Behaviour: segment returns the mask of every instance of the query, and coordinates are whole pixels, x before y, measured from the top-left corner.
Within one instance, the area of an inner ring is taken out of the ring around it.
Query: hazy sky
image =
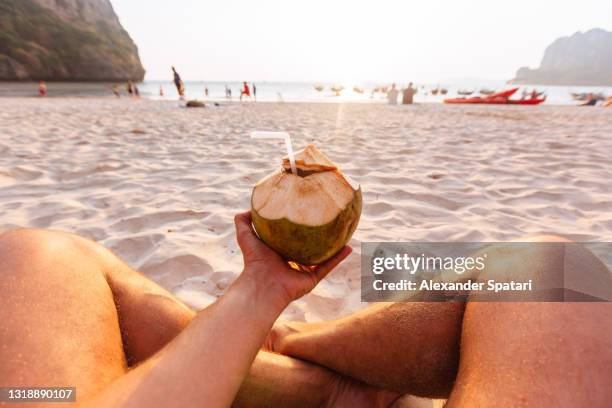
[[[409,80],[434,82],[451,78],[467,77],[489,79],[510,79],[521,65],[537,66],[547,45],[558,37],[595,27],[612,30],[612,0],[519,0],[507,1],[485,0],[430,0],[426,1],[390,0],[309,0],[305,1],[279,0],[111,0],[122,23],[139,47],[140,55],[147,72],[147,79],[165,79],[170,77],[170,65],[174,64],[185,79],[221,80],[358,82],[363,81],[400,81]]]

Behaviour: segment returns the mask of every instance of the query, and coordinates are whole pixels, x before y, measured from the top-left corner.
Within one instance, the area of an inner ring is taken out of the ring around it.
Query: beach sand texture
[[[507,240],[529,234],[558,233],[579,241],[612,241],[612,112],[606,109],[569,107],[449,106],[440,105],[392,106],[377,104],[257,103],[191,110],[179,107],[179,103],[140,100],[0,98],[0,232],[17,227],[53,228],[71,231],[96,240],[197,309],[210,304],[222,293],[242,269],[241,254],[235,242],[233,214],[248,209],[252,185],[277,168],[284,151],[283,142],[251,141],[247,134],[253,130],[285,130],[292,134],[296,150],[313,141],[341,167],[345,173],[363,187],[364,207],[360,224],[351,244],[356,252],[309,295],[289,306],[283,318],[311,321],[334,318],[364,307],[360,300],[359,241],[484,241]]]

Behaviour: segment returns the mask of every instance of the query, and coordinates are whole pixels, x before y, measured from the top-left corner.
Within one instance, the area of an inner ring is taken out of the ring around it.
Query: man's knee
[[[58,271],[65,273],[93,270],[100,271],[100,268],[91,268],[87,266],[96,266],[97,260],[80,241],[80,237],[64,232],[39,229],[29,229],[24,228],[10,231],[0,235],[0,273],[15,277],[16,270],[21,277],[44,273],[50,278]]]
[[[74,245],[69,235],[54,231],[39,229],[20,228],[6,232],[0,236],[0,255],[4,258],[8,257],[21,259],[31,262],[36,260],[41,257],[45,258],[55,255],[62,255],[71,250]]]
[[[533,287],[538,289],[547,300],[562,299],[557,296],[563,295],[563,299],[568,300],[567,296],[581,296],[586,295],[605,298],[612,288],[612,279],[607,266],[586,246],[563,237],[552,235],[542,235],[496,245],[485,249],[487,256],[486,268],[478,277],[483,280],[491,279],[501,282],[533,282]]]
[[[561,236],[555,235],[545,234],[547,235],[540,235],[518,240],[518,241],[523,242],[529,242],[558,243],[564,243],[574,242],[569,239]]]

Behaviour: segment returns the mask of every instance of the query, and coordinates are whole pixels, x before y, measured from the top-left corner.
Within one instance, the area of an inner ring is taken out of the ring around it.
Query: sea
[[[390,83],[378,83],[372,82],[354,83],[278,82],[255,82],[256,92],[252,99],[263,102],[306,102],[339,103],[347,102],[362,103],[386,103],[386,94],[380,90],[390,87]],[[503,81],[479,80],[459,80],[436,83],[414,83],[418,93],[414,96],[415,103],[440,103],[446,98],[458,97],[460,91],[473,91],[472,96],[477,96],[481,90],[500,91],[520,86],[508,84]],[[612,87],[558,86],[532,85],[522,85],[513,98],[520,99],[523,92],[530,93],[534,89],[547,95],[546,104],[563,105],[579,104],[572,97],[572,93],[594,93],[612,97]],[[185,81],[186,98],[207,101],[228,101],[225,91],[226,87],[231,90],[231,101],[239,101],[242,81]],[[47,84],[49,97],[112,97],[113,83],[51,82]],[[178,94],[172,80],[145,80],[137,85],[142,98],[157,100],[178,100]],[[0,82],[0,97],[32,97],[37,96],[38,83],[34,82]],[[127,96],[125,83],[117,84],[122,95]],[[405,87],[407,83],[398,83],[398,89]],[[251,89],[254,83],[248,82]]]

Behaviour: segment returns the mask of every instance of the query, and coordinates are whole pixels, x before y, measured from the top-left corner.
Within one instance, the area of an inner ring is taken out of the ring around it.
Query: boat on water
[[[324,90],[324,86],[319,84],[315,85],[314,84],[314,89],[319,92],[323,91]]]
[[[592,99],[594,99],[598,101],[602,101],[606,100],[606,98],[604,94],[600,93],[586,93],[588,92],[580,93],[576,93],[572,92],[571,95],[573,100],[580,101],[586,101]],[[590,99],[590,95],[592,96]]]
[[[353,89],[353,91],[357,93],[362,94],[364,93],[364,89],[360,87],[356,86],[354,86]]]
[[[492,95],[496,92],[495,91],[487,88],[484,88],[480,90],[479,93],[483,95]]]
[[[458,95],[465,96],[469,96],[475,92],[475,90],[466,90],[462,89],[464,90],[458,90],[457,93]]]
[[[490,94],[484,97],[479,96],[467,98],[466,97],[445,99],[443,103],[450,104],[501,104],[524,105],[537,105],[543,103],[547,98],[519,99],[510,99],[510,97],[516,93],[519,88],[514,88],[509,90]]]
[[[340,96],[341,92],[344,90],[344,86],[339,85],[335,85],[329,88],[331,89],[331,90],[334,94],[334,96]]]
[[[435,88],[431,90],[430,89],[430,93],[433,95],[439,95],[437,94],[441,91],[440,90],[439,88]]]

